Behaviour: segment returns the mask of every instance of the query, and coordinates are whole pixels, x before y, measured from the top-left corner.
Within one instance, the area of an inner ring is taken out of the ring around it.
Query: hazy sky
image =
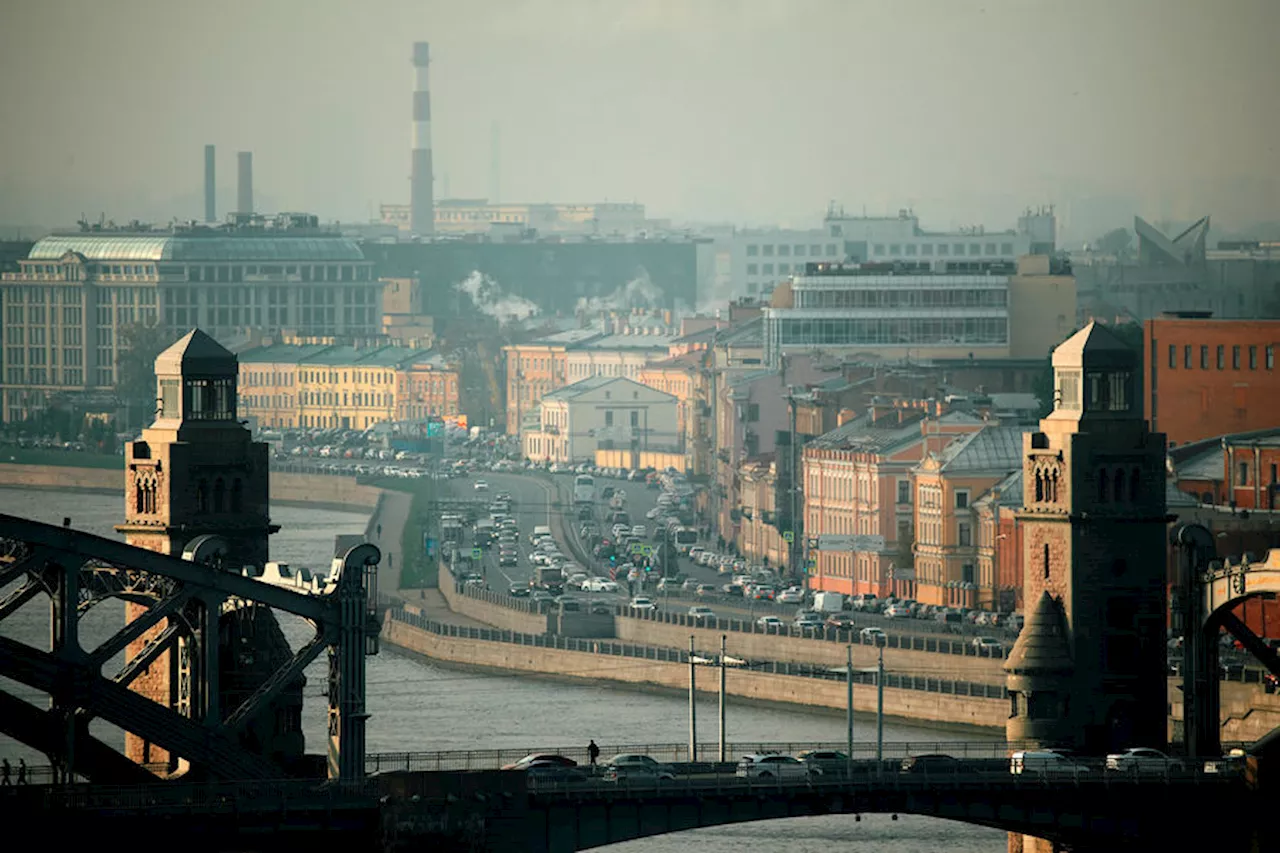
[[[490,124],[501,125],[501,189],[504,200],[638,200],[657,218],[814,224],[832,198],[854,211],[885,212],[913,205],[928,227],[975,223],[1007,227],[1024,205],[1056,202],[1067,221],[1130,216],[1189,218],[1209,211],[1220,225],[1280,217],[1280,123],[1275,108],[1280,72],[1280,0],[876,0],[479,0],[297,0],[8,0],[0,15],[0,222],[70,223],[82,212],[116,219],[200,216],[204,143],[218,145],[219,215],[234,203],[235,150],[253,150],[257,208],[313,211],[327,219],[364,220],[383,202],[408,200],[411,42],[431,42],[436,195],[486,196],[490,188]]]

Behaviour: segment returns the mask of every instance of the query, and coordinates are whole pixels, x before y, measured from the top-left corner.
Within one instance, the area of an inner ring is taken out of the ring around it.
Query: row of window
[[[324,406],[331,405],[375,407],[390,408],[394,403],[391,394],[387,394],[375,392],[346,392],[326,391],[320,392],[304,391],[299,394],[299,399],[302,405]]]
[[[830,345],[834,346],[923,345],[941,346],[971,344],[982,345],[1002,345],[1008,342],[1008,318],[993,318],[880,318],[784,319],[766,318],[766,331],[772,343],[779,347],[790,345],[811,346]]]
[[[1014,255],[1014,244],[1010,242],[997,243],[993,242],[973,243],[939,243],[873,244],[871,254],[875,256],[893,257],[922,255],[927,256],[934,256],[936,247],[936,256],[965,256],[976,257],[981,256],[992,257],[1001,256],[1008,257]]]
[[[82,368],[76,367],[57,368],[35,367],[26,368],[9,364],[4,375],[8,385],[32,385],[37,386],[48,385],[57,386],[80,387],[84,385],[84,372]],[[110,384],[110,378],[105,382],[99,380],[100,384]]]
[[[1003,289],[984,289],[858,290],[852,289],[830,290],[799,290],[795,292],[795,307],[799,309],[814,308],[919,308],[974,307],[1003,308],[1007,306],[1007,292]]]
[[[1244,370],[1245,358],[1245,348],[1240,345],[1232,345],[1230,352],[1230,370]],[[1182,361],[1184,369],[1195,369],[1195,346],[1188,344],[1182,346]],[[1227,349],[1225,345],[1217,345],[1214,354],[1213,363],[1218,371],[1227,369]],[[1247,350],[1247,369],[1256,371],[1259,367],[1259,345],[1248,345]],[[1211,354],[1209,345],[1199,345],[1199,369],[1206,370],[1211,369]],[[1273,371],[1275,359],[1275,346],[1268,345],[1263,348],[1263,357],[1264,369]],[[1179,368],[1179,346],[1171,343],[1168,347],[1168,366],[1172,371]]]
[[[806,256],[806,244],[778,244],[776,248],[776,255],[782,257],[792,256],[801,257]],[[762,256],[775,257],[775,244],[751,244],[746,247],[746,254],[750,257]],[[823,244],[807,244],[808,257],[823,257]],[[825,257],[835,257],[838,253],[838,244],[825,244]]]

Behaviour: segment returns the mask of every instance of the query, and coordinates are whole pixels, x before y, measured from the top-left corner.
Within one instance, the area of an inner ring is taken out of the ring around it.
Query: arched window
[[[209,511],[209,504],[208,485],[207,481],[203,479],[197,482],[196,497],[197,511],[203,513]]]
[[[1098,471],[1098,492],[1097,499],[1099,503],[1105,503],[1108,501],[1109,487],[1109,476],[1107,470],[1103,469]]]
[[[1129,495],[1131,501],[1137,502],[1139,498],[1141,490],[1141,470],[1136,467],[1132,469],[1130,476],[1130,484]]]
[[[231,503],[230,508],[232,512],[241,512],[243,508],[243,484],[241,478],[236,478],[233,482],[231,493]]]
[[[1059,482],[1059,477],[1057,469],[1052,472],[1051,487],[1050,491],[1051,495],[1050,501],[1057,503],[1059,499],[1059,494],[1058,490]]]
[[[1037,469],[1035,472],[1035,500],[1038,502],[1044,501],[1045,497],[1044,480],[1041,471]]]
[[[219,477],[214,483],[213,494],[213,513],[222,513],[224,509],[225,489],[224,481]]]
[[[135,512],[140,513],[145,512],[145,485],[140,479],[135,486]]]
[[[1047,580],[1050,576],[1050,547],[1047,543],[1043,545],[1043,577]]]
[[[1122,502],[1126,500],[1126,477],[1123,469],[1116,469],[1114,476],[1114,497],[1117,502]]]

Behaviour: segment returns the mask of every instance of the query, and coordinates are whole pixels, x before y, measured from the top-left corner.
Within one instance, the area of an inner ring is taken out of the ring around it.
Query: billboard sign
[[[854,535],[839,535],[829,534],[818,536],[816,549],[820,551],[845,551],[880,552],[885,549],[885,538],[881,535],[858,534]]]

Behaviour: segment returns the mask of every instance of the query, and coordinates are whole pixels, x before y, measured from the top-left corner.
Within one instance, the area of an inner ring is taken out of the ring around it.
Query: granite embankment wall
[[[766,660],[829,664],[835,668],[846,665],[848,647],[844,644],[817,639],[732,631],[727,633],[728,654],[751,660]],[[1004,659],[885,648],[884,655],[886,669],[891,671],[1001,685],[1005,684]],[[716,648],[725,632],[715,629],[673,625],[649,619],[618,616],[616,620],[617,638],[622,641],[680,648],[686,647],[692,633],[701,647]],[[854,666],[861,668],[875,666],[880,652],[875,646],[855,643],[852,648]]]
[[[440,661],[471,667],[542,674],[554,677],[590,681],[601,681],[687,691],[689,670],[685,664],[439,635],[387,617],[384,621],[382,636],[389,644]],[[939,724],[974,726],[1003,731],[1009,705],[1005,700],[885,688],[885,712],[888,717]],[[846,708],[846,689],[843,682],[731,669],[726,674],[726,690],[729,695],[745,699],[831,709]],[[854,710],[865,713],[876,712],[876,690],[858,686],[854,691]],[[708,669],[702,687],[709,694],[718,690],[717,672]]]
[[[499,629],[521,633],[538,634],[548,633],[551,629],[549,615],[518,610],[458,593],[455,589],[454,584],[446,578],[446,582],[440,584],[439,589],[449,609],[454,612]]]
[[[292,473],[272,472],[270,484],[270,498],[273,503],[298,505],[358,512],[372,512],[382,491],[372,486],[360,485],[350,478]],[[123,470],[48,465],[0,464],[0,486],[120,495],[124,484]]]

